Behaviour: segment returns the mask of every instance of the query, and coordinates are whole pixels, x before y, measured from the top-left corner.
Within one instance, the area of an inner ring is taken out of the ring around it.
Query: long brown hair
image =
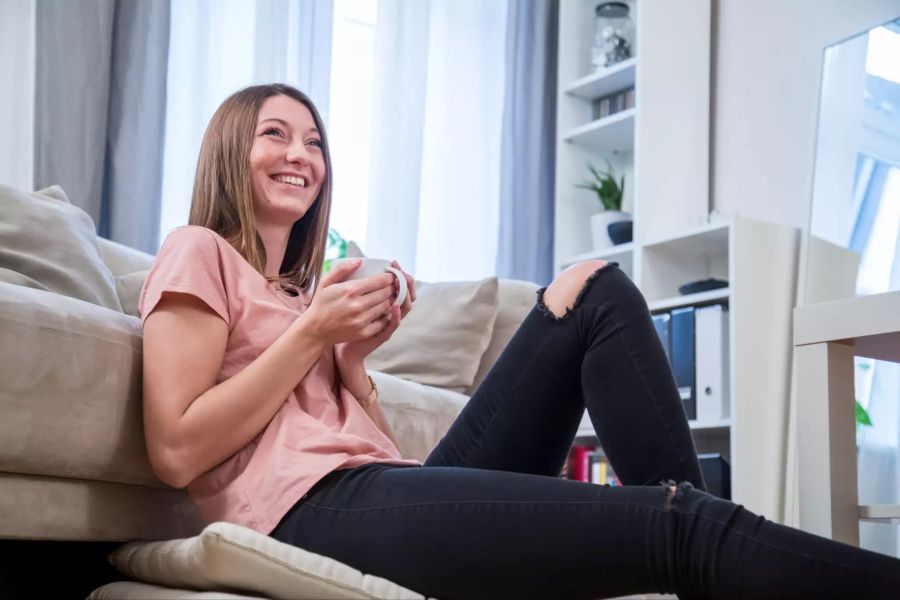
[[[268,84],[248,87],[238,91],[225,100],[212,117],[204,135],[199,155],[192,196],[189,224],[208,228],[220,234],[263,276],[285,288],[306,289],[314,285],[323,268],[332,193],[332,168],[329,147],[323,122],[311,99],[299,90],[284,84]],[[278,277],[265,276],[266,252],[256,227],[249,163],[250,152],[260,108],[266,99],[279,95],[290,97],[308,108],[320,133],[325,164],[325,176],[319,194],[305,215],[293,224]]]

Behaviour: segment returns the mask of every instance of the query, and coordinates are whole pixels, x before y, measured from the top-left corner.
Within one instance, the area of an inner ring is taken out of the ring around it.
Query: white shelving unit
[[[729,418],[710,422],[689,422],[698,452],[719,452],[732,464],[732,499],[766,515],[780,514],[780,463],[785,432],[770,429],[776,413],[785,409],[789,390],[790,319],[798,238],[794,229],[740,218],[709,222],[709,163],[711,0],[688,0],[676,4],[643,0],[628,1],[636,27],[636,57],[595,73],[589,72],[596,0],[572,0],[560,4],[559,88],[558,92],[554,261],[557,273],[580,260],[599,259],[618,262],[643,293],[651,313],[716,303],[727,306],[729,318]],[[602,165],[605,158],[625,180],[624,210],[634,215],[634,242],[595,251],[587,222],[600,208],[596,195],[574,186],[588,178],[587,163]],[[635,108],[598,120],[591,119],[592,100],[635,85]],[[712,277],[729,281],[729,287],[683,297],[677,290],[684,283]],[[577,434],[577,443],[598,443],[586,412]]]

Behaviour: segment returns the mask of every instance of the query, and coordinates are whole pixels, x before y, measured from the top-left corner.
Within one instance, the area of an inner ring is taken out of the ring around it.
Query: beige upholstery
[[[97,588],[88,596],[87,600],[146,600],[150,599],[157,600],[266,600],[262,597],[242,594],[235,594],[219,591],[214,592],[172,588],[133,581],[115,581]]]
[[[153,475],[147,458],[140,417],[141,336],[138,318],[51,292],[0,282],[0,440],[0,515],[0,538],[92,540],[165,539],[194,535],[203,527],[184,491],[170,489]],[[466,403],[467,395],[372,371],[381,391],[383,408],[405,456],[424,460]],[[534,298],[535,284],[499,279],[499,304],[494,331],[484,357],[472,357],[479,363],[476,385],[490,366],[485,358],[499,353]],[[98,237],[99,252],[115,278],[147,270],[154,257]]]

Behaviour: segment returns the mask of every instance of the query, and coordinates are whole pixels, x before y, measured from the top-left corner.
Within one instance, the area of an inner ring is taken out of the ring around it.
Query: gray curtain
[[[36,189],[59,183],[73,202],[91,215],[98,227],[99,235],[154,254],[158,246],[170,8],[170,0],[81,0],[77,2],[38,0],[36,15],[35,163],[34,175]]]
[[[506,42],[506,81],[502,139],[499,249],[497,260],[497,275],[501,277],[528,280],[546,286],[553,278],[554,187],[557,74],[558,0],[510,0]]]

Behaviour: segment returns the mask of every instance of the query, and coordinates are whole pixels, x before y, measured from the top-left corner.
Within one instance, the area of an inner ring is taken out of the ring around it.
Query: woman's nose
[[[290,162],[295,162],[308,165],[310,161],[309,156],[309,151],[301,142],[290,145],[287,151],[286,159]]]

